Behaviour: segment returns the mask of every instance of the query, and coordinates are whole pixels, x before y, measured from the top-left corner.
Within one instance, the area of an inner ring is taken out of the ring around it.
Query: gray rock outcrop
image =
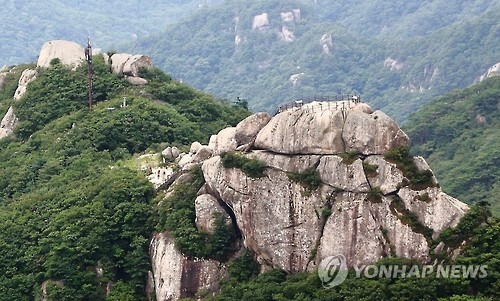
[[[320,39],[319,43],[321,47],[323,55],[324,54],[330,54],[330,51],[333,46],[333,39],[331,34],[324,34]]]
[[[254,16],[253,20],[252,29],[253,30],[260,30],[260,31],[268,29],[270,26],[268,13],[262,13],[262,14]]]
[[[340,193],[336,198],[331,209],[332,214],[326,222],[322,235],[318,250],[317,258],[320,259],[341,254],[345,256],[349,267],[350,266],[372,263],[391,254],[400,257],[412,258],[424,261],[428,260],[429,246],[424,236],[412,230],[410,226],[404,224],[396,215],[392,213],[389,198],[383,197],[381,203],[368,202],[364,194]]]
[[[206,233],[214,233],[214,223],[215,219],[219,216],[223,218],[227,226],[231,225],[231,218],[219,203],[217,199],[213,196],[209,194],[202,194],[195,199],[196,224],[199,230]]]
[[[11,106],[6,113],[0,123],[0,139],[1,139],[8,136],[8,135],[12,134],[17,124],[17,118],[13,110],[13,107]]]
[[[85,59],[85,55],[84,50],[80,45],[74,42],[61,40],[54,40],[45,43],[42,47],[39,56],[37,63],[37,67],[49,67],[52,60],[56,58],[60,60],[61,64],[72,66],[76,66],[80,64]]]
[[[214,150],[210,156],[200,162],[205,182],[195,202],[197,227],[202,231],[210,233],[214,213],[219,212],[238,229],[243,244],[254,256],[264,270],[277,267],[291,273],[307,271],[312,272],[325,257],[342,254],[346,257],[348,266],[369,264],[389,255],[416,259],[425,262],[429,261],[430,243],[445,228],[455,226],[468,209],[467,205],[445,194],[435,180],[426,187],[413,187],[409,178],[396,163],[388,161],[384,155],[394,148],[407,145],[408,138],[395,122],[382,112],[373,110],[367,105],[354,100],[330,103],[310,103],[283,110],[273,117],[260,113],[248,117],[235,127],[227,128],[211,137],[209,146],[195,145],[191,157],[206,147]],[[197,261],[193,280],[182,278],[180,270],[191,264],[176,250],[172,239],[166,233],[156,235],[152,243],[151,253],[158,300],[181,297],[181,291],[194,280],[193,288],[207,287],[212,291],[224,273],[220,263],[209,260]],[[237,151],[248,160],[255,159],[265,164],[264,177],[253,178],[239,168],[224,168],[220,154]],[[413,160],[418,171],[430,170],[424,159],[416,156]],[[417,225],[408,222],[409,211],[418,217]],[[316,186],[305,185],[312,179],[316,181]],[[211,279],[206,273],[213,273]]]
[[[145,85],[148,81],[145,79],[140,77],[140,71],[142,68],[149,69],[153,68],[152,62],[150,57],[145,55],[135,55],[123,53],[118,53],[111,56],[111,68],[113,73],[126,77],[128,82],[134,85]]]
[[[497,63],[488,69],[485,74],[484,74],[480,77],[479,81],[481,81],[487,78],[500,75],[500,62],[498,63]]]
[[[25,69],[22,73],[18,83],[18,86],[14,94],[14,99],[18,100],[23,96],[27,89],[28,84],[36,79],[38,72],[35,70],[29,69]]]
[[[155,288],[156,300],[176,300],[188,296],[192,296],[197,292],[202,289],[209,291],[216,291],[219,286],[219,282],[225,273],[225,268],[218,262],[214,260],[209,260],[189,259],[185,257],[179,252],[175,246],[175,239],[166,233],[158,233],[154,235],[150,245],[150,251],[152,263],[152,281],[149,285]]]
[[[392,57],[388,57],[384,62],[384,67],[388,68],[391,70],[397,70],[395,71],[402,69],[404,66],[404,64],[396,60],[391,58]]]
[[[281,30],[279,33],[279,39],[286,42],[292,42],[295,40],[295,36],[293,32],[288,26],[284,25],[283,25]]]
[[[315,193],[308,197],[304,197],[302,187],[289,179],[285,171],[272,169],[267,171],[268,177],[253,180],[238,169],[224,169],[218,156],[204,162],[202,166],[207,185],[233,210],[239,228],[245,238],[244,245],[258,255],[260,261],[273,268],[280,268],[290,272],[306,271],[311,253],[320,234],[320,220],[317,215],[324,207],[321,195]]]
[[[0,68],[0,88],[3,88],[5,81],[6,76],[7,76],[10,71],[10,68],[6,66],[2,66],[4,67]]]
[[[294,86],[294,87],[300,85],[301,79],[305,74],[306,73],[303,72],[299,73],[293,74],[289,77],[289,81],[293,84],[291,85]]]

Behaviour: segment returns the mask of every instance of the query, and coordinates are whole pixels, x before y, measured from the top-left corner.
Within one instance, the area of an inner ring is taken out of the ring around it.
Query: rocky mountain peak
[[[305,104],[298,102],[296,106],[284,110],[275,116],[256,137],[255,146],[257,148],[284,154],[338,154],[346,152],[355,151],[365,155],[376,154],[383,154],[389,150],[401,145],[407,145],[409,141],[408,137],[393,120],[381,111],[374,111],[366,104],[359,102],[353,99],[338,101],[316,101]]]
[[[388,256],[406,257],[426,261],[430,260],[430,243],[444,228],[456,225],[468,208],[465,204],[445,194],[440,188],[424,158],[410,156],[407,151],[408,137],[390,117],[380,111],[374,111],[357,96],[346,96],[327,101],[299,101],[280,107],[273,118],[265,113],[253,114],[235,127],[225,129],[212,137],[208,146],[193,145],[190,154],[181,154],[176,159],[183,171],[194,165],[201,165],[205,182],[197,197],[196,224],[207,232],[213,220],[209,212],[222,212],[241,235],[242,245],[251,252],[264,270],[276,268],[292,273],[314,270],[323,259],[329,256],[344,255],[349,266],[371,263]],[[151,256],[154,276],[151,280],[157,295],[175,298],[186,297],[187,284],[182,279],[196,278],[197,289],[216,290],[218,281],[212,275],[225,276],[225,264],[214,260],[190,259],[175,249],[173,239],[166,233],[155,236],[151,245]],[[162,283],[177,283],[167,287]]]

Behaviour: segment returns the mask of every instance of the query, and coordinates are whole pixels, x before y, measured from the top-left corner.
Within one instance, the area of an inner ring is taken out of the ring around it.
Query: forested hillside
[[[247,111],[222,102],[173,80],[158,69],[141,74],[151,82],[146,88],[134,87],[111,73],[101,56],[94,58],[94,96],[98,102],[90,112],[87,107],[86,67],[80,67],[75,71],[58,63],[40,73],[21,100],[13,101],[12,96],[21,72],[26,66],[15,67],[0,90],[0,107],[2,115],[9,104],[13,104],[20,121],[14,136],[0,140],[0,269],[0,300],[39,300],[43,286],[48,300],[104,300],[108,283],[112,281],[114,289],[106,300],[145,300],[145,276],[150,267],[148,252],[148,243],[156,222],[155,192],[143,172],[131,168],[139,155],[149,151],[157,152],[169,144],[182,148],[196,140],[207,142],[211,134],[246,117]],[[120,107],[125,96],[127,107]]]
[[[460,1],[451,6],[446,0],[418,3],[406,2],[390,5],[388,1],[297,1],[279,1],[227,1],[221,5],[199,13],[180,23],[169,27],[165,32],[137,41],[133,51],[151,54],[156,64],[176,77],[204,91],[230,99],[238,97],[248,100],[253,110],[271,111],[280,103],[307,97],[357,92],[371,105],[382,109],[400,121],[404,121],[408,115],[433,98],[455,88],[462,88],[471,84],[499,59],[499,22],[500,1]]]
[[[144,37],[159,30],[183,17],[208,6],[219,2],[219,0],[184,0],[152,1],[146,2],[134,0],[128,1],[119,1],[115,0],[101,1],[94,0],[86,1],[55,0],[39,1],[17,0],[4,0],[0,2],[2,9],[0,16],[0,67],[6,64],[18,64],[36,60],[36,56],[44,42],[57,39],[71,40],[82,44],[86,42],[87,35],[91,35],[94,46],[109,49],[123,43],[128,43],[139,37]]]
[[[227,239],[234,239],[226,229],[211,236],[201,235],[194,220],[194,198],[203,180],[176,186],[169,198],[155,192],[145,177],[146,171],[136,169],[140,154],[156,153],[171,144],[184,149],[194,140],[206,143],[211,134],[226,126],[233,125],[248,115],[243,103],[231,104],[222,102],[172,79],[158,69],[142,70],[140,75],[150,81],[146,87],[134,87],[111,72],[100,55],[94,58],[94,95],[98,103],[89,112],[86,101],[86,67],[71,70],[54,60],[52,66],[41,71],[19,102],[11,99],[22,70],[30,66],[12,67],[0,89],[0,109],[2,113],[12,104],[20,120],[14,136],[0,140],[0,268],[0,300],[135,300],[146,300],[146,273],[152,269],[147,247],[154,231],[168,231],[178,240],[176,245],[184,252],[190,251],[203,257],[209,252],[219,252],[218,246],[227,247]],[[466,240],[462,253],[453,263],[467,265],[488,265],[488,277],[467,279],[440,278],[432,275],[426,278],[404,277],[400,279],[372,278],[357,279],[353,270],[344,283],[330,290],[324,289],[316,274],[289,275],[278,269],[257,276],[259,269],[249,252],[226,263],[228,272],[219,294],[213,295],[201,290],[196,296],[207,300],[437,300],[495,300],[498,296],[498,222],[490,216],[488,206],[483,202],[477,202],[454,229],[447,229],[438,237],[429,241],[433,249],[440,243],[455,248]],[[471,97],[476,90],[487,103],[473,108],[490,123],[492,107],[488,97],[497,95],[498,81],[488,80],[480,87],[463,93]],[[376,264],[418,265],[422,263],[389,257]],[[447,263],[452,262],[445,252],[430,255]],[[124,97],[127,105],[122,107]]]
[[[409,123],[404,126],[412,141],[412,149],[414,153],[425,157],[436,174],[445,191],[465,202],[472,203],[483,201],[489,201],[493,206],[493,211],[496,215],[500,215],[500,203],[499,199],[500,189],[500,118],[500,77],[496,76],[463,90],[457,90],[435,99],[411,117]]]

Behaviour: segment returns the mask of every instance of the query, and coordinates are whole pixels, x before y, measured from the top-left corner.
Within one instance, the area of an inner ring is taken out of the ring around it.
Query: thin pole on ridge
[[[90,40],[90,36],[88,36],[87,39],[87,45],[85,49],[85,55],[88,66],[88,94],[89,110],[92,111],[93,97],[92,90],[93,92],[93,80],[92,55],[92,49]]]

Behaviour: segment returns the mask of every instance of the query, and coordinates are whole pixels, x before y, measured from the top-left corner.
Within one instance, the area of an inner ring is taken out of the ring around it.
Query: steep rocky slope
[[[222,212],[241,236],[242,245],[251,251],[263,270],[274,268],[293,273],[314,270],[324,257],[341,254],[345,256],[349,266],[370,263],[387,256],[396,256],[430,261],[430,242],[445,228],[456,225],[468,208],[465,204],[447,195],[442,191],[424,159],[420,157],[411,158],[407,152],[408,138],[395,122],[381,111],[374,111],[367,105],[354,98],[336,102],[316,102],[298,105],[271,117],[264,113],[257,113],[242,121],[238,126],[225,129],[211,138],[208,146],[193,144],[189,154],[181,154],[175,159],[184,171],[201,164],[205,184],[197,194],[196,225],[214,223],[214,216],[206,212]],[[219,281],[225,276],[227,265],[218,261],[195,258],[182,254],[176,247],[175,239],[166,232],[156,234],[149,247],[153,270],[149,286],[156,289],[157,300],[168,300],[191,296],[200,289],[217,291]],[[168,195],[187,178],[181,176],[170,186]]]

